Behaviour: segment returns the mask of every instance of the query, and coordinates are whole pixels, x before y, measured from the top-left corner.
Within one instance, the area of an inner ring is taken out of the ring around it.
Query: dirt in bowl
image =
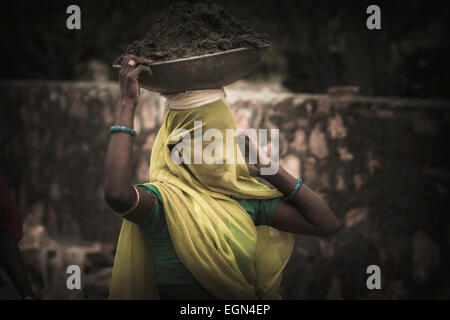
[[[165,7],[154,21],[150,31],[140,40],[136,40],[126,48],[124,53],[116,59],[115,64],[120,64],[124,55],[129,54],[147,58],[156,62],[167,61],[229,50],[239,48],[253,48],[270,44],[268,34],[256,32],[250,28],[245,20],[238,19],[210,0],[193,3],[183,1],[172,3]]]

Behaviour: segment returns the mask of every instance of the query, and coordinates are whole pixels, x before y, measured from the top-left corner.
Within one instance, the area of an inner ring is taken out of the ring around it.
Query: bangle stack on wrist
[[[120,132],[124,132],[130,134],[135,138],[137,135],[136,131],[127,127],[123,126],[119,126],[115,125],[117,126],[111,126],[109,132],[110,130],[110,133]]]
[[[287,201],[292,201],[292,200],[299,190],[302,184],[302,180],[299,178],[297,178],[297,183],[294,189],[285,199]]]

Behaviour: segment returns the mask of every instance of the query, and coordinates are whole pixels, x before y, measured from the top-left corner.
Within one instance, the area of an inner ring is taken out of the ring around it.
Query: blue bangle
[[[289,196],[284,199],[287,201],[291,201],[300,188],[302,184],[302,180],[299,178],[297,178],[297,183],[294,189]]]
[[[109,132],[110,130],[110,133],[120,132],[124,132],[130,134],[134,137],[138,136],[137,135],[136,131],[134,131],[134,130],[124,126],[111,126]]]

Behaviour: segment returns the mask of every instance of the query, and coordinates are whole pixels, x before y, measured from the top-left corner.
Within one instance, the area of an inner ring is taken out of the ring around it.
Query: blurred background
[[[247,21],[256,30],[269,34],[273,43],[261,66],[250,78],[278,77],[288,89],[298,92],[322,93],[331,85],[357,85],[362,95],[437,98],[448,98],[449,69],[448,57],[450,53],[448,36],[449,24],[449,5],[444,1],[377,1],[376,4],[382,8],[382,29],[373,31],[366,28],[366,9],[374,1],[354,0],[328,1],[320,0],[250,1],[216,0],[231,13]],[[89,73],[104,66],[108,80],[115,80],[118,74],[109,66],[131,41],[142,38],[149,29],[153,18],[166,1],[112,1],[79,1],[82,11],[82,28],[78,31],[70,31],[65,26],[67,16],[64,10],[73,2],[67,1],[15,1],[2,19],[4,33],[2,51],[8,62],[3,78],[72,80],[89,79]]]
[[[282,163],[292,174],[300,176],[329,202],[344,226],[340,233],[329,240],[299,236],[282,285],[282,294],[287,299],[450,299],[450,221],[447,206],[450,174],[447,136],[450,122],[449,5],[444,1],[365,1],[351,0],[255,1],[215,0],[232,14],[247,21],[253,29],[269,34],[272,44],[255,72],[226,88],[227,98],[240,128],[279,128]],[[2,11],[1,32],[3,65],[0,83],[0,172],[24,216],[24,235],[20,245],[33,286],[42,299],[101,299],[106,297],[115,246],[121,222],[104,203],[101,187],[104,161],[109,136],[108,129],[113,123],[120,96],[117,83],[118,73],[110,65],[133,40],[142,38],[151,26],[152,20],[167,1],[26,1],[16,0]],[[165,111],[164,99],[155,93],[142,92],[142,101],[135,120],[135,128],[138,132],[133,169],[135,183],[147,182],[151,149]],[[83,272],[83,289],[68,290],[65,283],[67,265],[79,264]],[[381,266],[382,289],[368,290],[366,268],[373,264]],[[66,8],[73,3],[81,7],[81,30],[68,30]],[[381,30],[366,29],[367,7],[372,4],[381,7]],[[5,274],[0,274],[0,299],[14,299],[19,297]]]

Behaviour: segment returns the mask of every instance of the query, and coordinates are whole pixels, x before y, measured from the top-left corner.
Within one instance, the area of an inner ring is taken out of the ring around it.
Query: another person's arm
[[[136,194],[131,182],[132,166],[132,157],[134,138],[130,133],[119,132],[111,134],[105,161],[103,183],[104,197],[106,201],[113,210],[120,213],[128,210],[133,204],[136,198]],[[135,111],[139,101],[139,85],[138,81],[139,75],[143,72],[151,73],[150,67],[143,65],[151,61],[130,55],[125,57],[122,62],[122,67],[120,71],[120,86],[122,98],[117,115],[115,125],[123,126],[133,129]],[[124,217],[129,220],[135,222],[139,222],[152,210],[154,203],[154,199],[151,194],[137,187],[139,194],[139,202],[136,208]],[[128,64],[131,58],[135,63],[134,67]]]
[[[2,267],[11,279],[13,283],[23,298],[31,299],[35,299],[37,298],[30,284],[24,263],[15,237],[7,230],[0,228],[0,267]]]
[[[22,238],[23,234],[22,225],[22,215],[10,193],[6,184],[1,175],[0,176],[0,268],[3,268],[6,273],[10,278],[17,289],[24,299],[36,299],[36,296],[30,284],[25,265],[22,258],[18,245],[18,241]]]

